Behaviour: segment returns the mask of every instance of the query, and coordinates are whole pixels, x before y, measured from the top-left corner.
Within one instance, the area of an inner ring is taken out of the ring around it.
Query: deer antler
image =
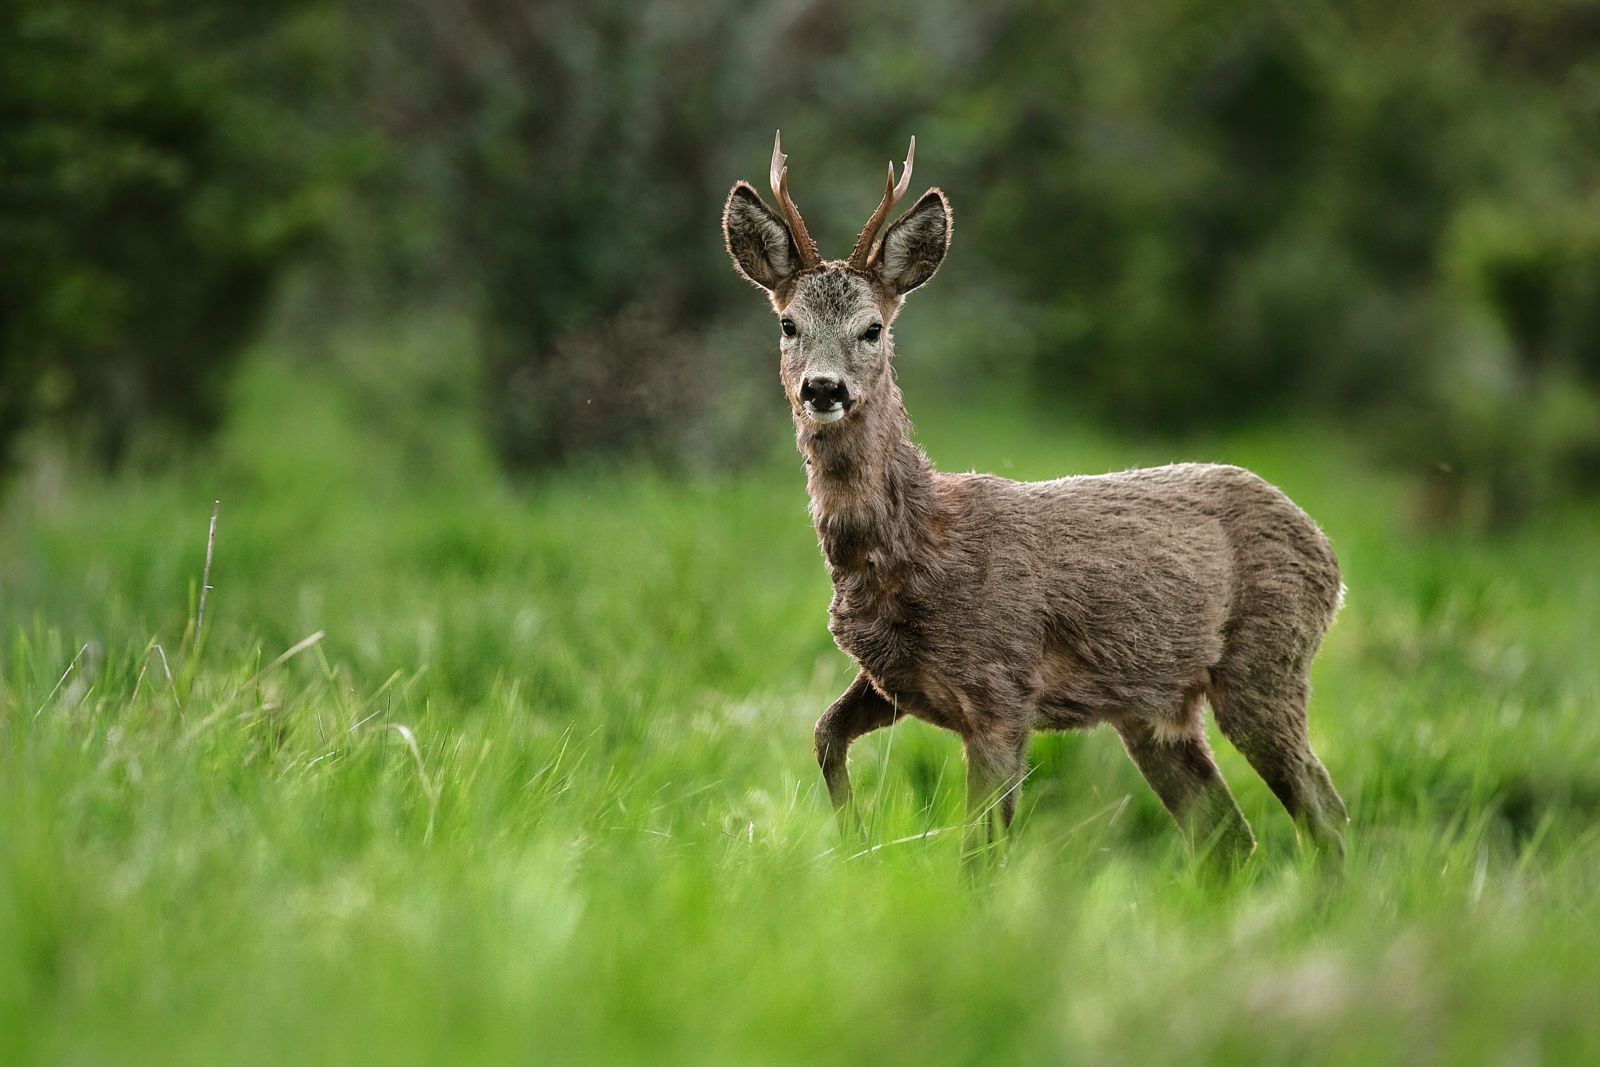
[[[798,251],[803,269],[808,269],[820,265],[822,261],[814,241],[810,236],[796,206],[790,197],[787,185],[786,155],[781,151],[781,130],[775,134],[774,148],[770,171],[771,188],[779,203],[779,207],[785,218],[789,231]]]
[[[857,270],[866,270],[873,258],[873,247],[878,231],[892,210],[908,189],[912,171],[915,143],[914,135],[911,140],[900,181],[896,185],[892,160],[888,166],[888,175],[883,199],[859,235],[848,260],[848,267]]]

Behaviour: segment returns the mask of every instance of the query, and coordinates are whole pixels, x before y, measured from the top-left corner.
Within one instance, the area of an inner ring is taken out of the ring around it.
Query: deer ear
[[[764,204],[751,186],[742,181],[735,184],[726,203],[723,223],[727,247],[737,269],[750,281],[771,291],[800,269],[800,258],[785,221]]]
[[[921,286],[931,278],[940,265],[948,249],[953,221],[947,200],[940,189],[930,189],[888,229],[875,257],[877,272],[885,284],[897,294],[903,295]]]

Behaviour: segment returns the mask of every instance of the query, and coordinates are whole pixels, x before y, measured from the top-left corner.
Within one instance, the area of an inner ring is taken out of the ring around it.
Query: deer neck
[[[938,504],[932,469],[924,453],[910,441],[911,426],[898,387],[886,371],[885,378],[852,416],[831,427],[816,427],[802,415],[796,414],[798,444],[807,462],[812,515],[823,551],[834,570],[887,574],[899,563],[930,543]]]

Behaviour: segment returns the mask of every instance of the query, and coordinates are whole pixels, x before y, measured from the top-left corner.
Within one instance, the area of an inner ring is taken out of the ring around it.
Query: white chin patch
[[[819,424],[826,424],[834,422],[842,418],[846,410],[841,406],[825,411],[816,411],[809,402],[803,405],[806,412],[810,419]]]

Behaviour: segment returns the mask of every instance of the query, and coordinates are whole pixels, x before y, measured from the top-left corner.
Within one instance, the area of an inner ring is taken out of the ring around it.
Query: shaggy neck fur
[[[888,574],[894,564],[903,563],[929,545],[934,536],[939,502],[933,471],[924,453],[909,440],[911,425],[891,371],[885,368],[882,379],[861,398],[855,411],[837,423],[819,426],[796,410],[797,442],[807,461],[812,514],[824,555],[836,571]]]

